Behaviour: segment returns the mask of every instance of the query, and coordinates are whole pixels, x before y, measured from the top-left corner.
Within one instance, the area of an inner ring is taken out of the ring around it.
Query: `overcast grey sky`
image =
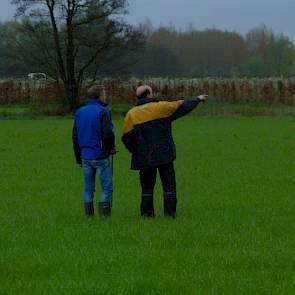
[[[130,6],[129,8],[130,14],[128,18],[130,22],[135,24],[144,21],[147,17],[156,25],[162,24],[167,25],[173,23],[177,27],[185,28],[186,24],[193,23],[197,29],[201,29],[213,27],[223,29],[234,30],[243,33],[256,26],[262,24],[272,27],[276,33],[282,32],[287,35],[295,42],[295,0],[201,0],[129,0]],[[11,0],[0,0],[1,5],[0,14],[0,20],[7,20],[13,16],[14,9],[10,4]]]

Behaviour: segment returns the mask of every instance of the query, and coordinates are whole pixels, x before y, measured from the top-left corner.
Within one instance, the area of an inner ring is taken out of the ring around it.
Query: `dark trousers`
[[[153,167],[140,171],[140,180],[142,191],[141,215],[150,217],[154,216],[153,197],[154,189],[156,182],[157,174],[158,170],[160,175],[164,194],[164,214],[170,216],[175,217],[176,211],[177,198],[176,193],[176,180],[174,166],[172,161],[170,163],[158,166],[159,167]]]

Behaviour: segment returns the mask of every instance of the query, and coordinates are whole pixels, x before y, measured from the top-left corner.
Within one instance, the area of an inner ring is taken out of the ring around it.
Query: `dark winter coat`
[[[201,101],[197,98],[192,98],[185,100],[180,100],[171,102],[165,101],[159,101],[156,99],[145,98],[147,99],[140,99],[137,105],[130,110],[125,117],[122,140],[127,149],[132,153],[131,169],[136,170],[141,170],[166,164],[175,160],[176,158],[176,150],[174,141],[172,135],[171,123],[175,120],[191,112]]]

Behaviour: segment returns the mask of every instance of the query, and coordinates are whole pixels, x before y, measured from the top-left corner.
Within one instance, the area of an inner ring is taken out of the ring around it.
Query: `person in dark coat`
[[[95,178],[99,176],[102,191],[99,203],[99,211],[100,215],[106,217],[111,215],[111,205],[113,190],[112,168],[110,162],[109,157],[116,153],[115,142],[115,136],[113,130],[113,125],[110,114],[100,86],[92,86],[88,91],[89,99],[83,107],[76,111],[72,137],[75,156],[77,164],[84,169],[83,170],[85,185],[84,198],[85,212],[87,216],[94,216],[94,206],[93,204],[95,188]]]
[[[135,170],[139,170],[140,180],[142,190],[140,211],[142,217],[154,217],[153,193],[156,181],[157,171],[159,171],[164,194],[164,212],[165,216],[175,218],[177,205],[176,182],[174,166],[174,161],[176,158],[176,150],[172,134],[172,122],[181,117],[185,116],[198,106],[199,103],[207,99],[207,95],[202,95],[184,100],[170,101],[159,101],[153,97],[153,92],[150,86],[143,85],[137,88],[136,94],[138,99],[137,104],[127,114],[124,121],[122,140],[125,146],[132,155],[131,165],[131,169]]]

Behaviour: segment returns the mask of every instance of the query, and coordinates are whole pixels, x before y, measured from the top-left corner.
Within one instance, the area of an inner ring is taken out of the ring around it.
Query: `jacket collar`
[[[104,107],[106,107],[109,105],[106,103],[101,101],[97,98],[92,98],[86,101],[86,105],[100,105]]]
[[[136,105],[137,106],[143,105],[149,103],[155,102],[159,102],[159,100],[154,98],[143,98],[139,99]]]

